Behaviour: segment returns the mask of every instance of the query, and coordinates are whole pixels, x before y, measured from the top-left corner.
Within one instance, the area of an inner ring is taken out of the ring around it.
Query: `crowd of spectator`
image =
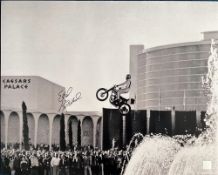
[[[91,147],[90,145],[86,147],[75,147],[66,151],[60,151],[56,148],[51,151],[45,148],[40,148],[32,149],[28,151],[24,150],[12,149],[1,149],[1,175],[120,175],[122,169],[123,163],[127,157],[131,155],[131,150],[120,150],[116,148],[111,149],[106,151]]]

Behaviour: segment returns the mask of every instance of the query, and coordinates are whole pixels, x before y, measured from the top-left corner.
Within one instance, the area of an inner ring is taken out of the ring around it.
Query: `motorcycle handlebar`
[[[110,89],[106,90],[108,91],[111,91],[112,89],[116,89],[117,85],[112,86]]]

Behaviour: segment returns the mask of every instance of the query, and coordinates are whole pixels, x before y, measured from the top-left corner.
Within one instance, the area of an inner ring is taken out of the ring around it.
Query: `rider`
[[[131,85],[131,76],[132,75],[128,74],[126,76],[126,81],[118,85],[115,86],[119,88],[117,91],[117,99],[120,99],[120,95],[126,93],[128,93],[130,89]]]

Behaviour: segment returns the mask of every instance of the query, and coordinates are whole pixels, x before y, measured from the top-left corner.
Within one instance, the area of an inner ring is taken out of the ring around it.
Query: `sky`
[[[218,30],[218,2],[144,2],[140,1],[136,2],[126,1],[114,2],[116,1],[101,2],[51,1],[44,1],[39,2],[35,1],[3,1],[1,8],[1,75],[37,75],[63,86],[67,89],[73,87],[73,93],[81,92],[82,98],[70,106],[68,110],[77,111],[81,110],[88,111],[101,111],[103,107],[111,107],[109,103],[97,101],[95,94],[97,89],[101,87],[110,88],[112,85],[123,82],[127,73],[129,73],[129,45],[142,44],[147,48],[168,44],[201,40],[202,36],[201,32]]]

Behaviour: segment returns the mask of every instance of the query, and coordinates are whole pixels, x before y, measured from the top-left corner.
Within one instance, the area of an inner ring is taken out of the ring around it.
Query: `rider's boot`
[[[136,94],[135,97],[131,99],[131,104],[135,104],[136,100]]]

